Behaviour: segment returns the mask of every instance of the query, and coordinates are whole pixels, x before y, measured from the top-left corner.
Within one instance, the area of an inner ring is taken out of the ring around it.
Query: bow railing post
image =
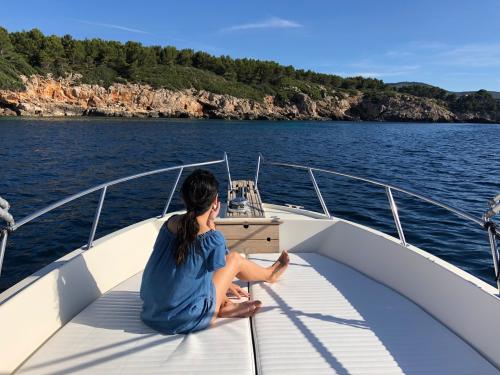
[[[169,197],[162,214],[161,217],[163,218],[167,213],[177,187],[184,168],[182,167],[181,167],[178,174],[175,182],[170,193]]]
[[[257,165],[255,178],[254,183],[255,189],[258,189],[258,182],[260,170],[261,158],[261,154],[258,155],[258,160]]]
[[[326,216],[331,220],[331,216],[318,186],[312,170],[313,169],[309,168],[308,171],[314,188],[321,205],[324,212]]]
[[[407,246],[407,244],[399,217],[397,206],[392,194],[391,188],[387,186],[386,187],[386,192],[389,202],[392,213],[397,230],[399,237],[400,240],[403,246]]]
[[[232,187],[232,181],[230,171],[229,163],[227,153],[224,153],[224,158],[226,166],[228,178],[229,191]]]
[[[3,262],[6,248],[8,236],[8,231],[7,229],[3,229],[1,232],[0,252],[0,276],[2,270]]]
[[[104,186],[101,192],[99,201],[98,206],[96,210],[92,227],[89,237],[86,249],[90,249],[93,245],[93,243],[96,231],[103,205],[106,194],[107,189],[107,185],[105,186]]]
[[[500,256],[498,251],[496,235],[496,230],[495,226],[493,222],[487,221],[485,225],[487,228],[492,258],[494,265],[495,278],[496,284],[500,294],[500,265],[499,260]]]

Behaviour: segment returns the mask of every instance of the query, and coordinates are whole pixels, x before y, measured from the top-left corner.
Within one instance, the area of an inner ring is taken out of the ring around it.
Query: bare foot
[[[239,303],[228,303],[222,306],[219,310],[218,317],[229,318],[244,318],[252,316],[259,311],[262,305],[261,301],[255,300],[257,301],[247,301]]]
[[[288,253],[285,249],[281,254],[280,256],[274,264],[270,267],[272,271],[271,275],[267,282],[273,283],[277,281],[281,276],[288,266],[289,262],[289,255]]]

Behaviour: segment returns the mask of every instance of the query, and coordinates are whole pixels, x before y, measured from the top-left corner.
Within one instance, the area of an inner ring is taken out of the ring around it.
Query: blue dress
[[[143,301],[143,306],[141,317],[145,324],[162,333],[168,334],[185,333],[201,330],[209,326],[215,311],[215,289],[212,279],[214,271],[225,266],[227,250],[224,237],[220,231],[212,230],[198,236],[194,243],[190,247],[189,255],[183,264],[177,265],[173,255],[176,244],[176,237],[164,224],[161,228],[151,256],[147,263],[143,274],[140,295]]]

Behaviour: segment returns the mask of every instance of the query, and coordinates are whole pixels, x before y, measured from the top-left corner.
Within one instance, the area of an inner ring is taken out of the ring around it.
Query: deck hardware
[[[389,202],[392,213],[401,244],[404,246],[407,246],[407,242],[406,242],[402,226],[400,220],[396,203],[393,197],[390,187],[386,187],[386,192]]]
[[[97,227],[100,217],[105,197],[106,196],[107,186],[103,186],[105,187],[101,190],[98,206],[96,210],[94,219],[91,231],[89,237],[86,249],[90,249],[93,245],[93,243]]]
[[[166,204],[162,214],[161,217],[162,218],[167,214],[169,207],[173,198],[173,196],[175,192],[184,168],[182,167],[181,167],[178,174],[175,182],[173,186]]]
[[[331,216],[329,212],[325,202],[318,186],[312,170],[313,169],[309,168],[308,171],[313,185],[321,205],[326,216],[330,219],[331,219]]]
[[[240,186],[242,187],[237,188],[236,195],[234,198],[229,201],[228,207],[228,211],[231,212],[237,212],[244,213],[249,211],[250,210],[249,203],[247,197],[246,187],[244,186]]]
[[[302,210],[300,209],[304,209],[304,206],[292,204],[287,203],[284,205],[290,208]]]

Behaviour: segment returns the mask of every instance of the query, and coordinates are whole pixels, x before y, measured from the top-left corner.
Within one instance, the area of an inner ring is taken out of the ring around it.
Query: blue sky
[[[500,91],[500,0],[433,0],[386,0],[274,1],[268,0],[234,1],[168,1],[152,0],[130,1],[25,0],[3,2],[0,17],[0,25],[11,31],[39,28],[45,33],[61,35],[70,34],[77,38],[100,38],[124,41],[133,40],[149,45],[156,44],[203,50],[216,55],[226,54],[235,57],[249,57],[267,60],[274,60],[286,65],[345,76],[356,75],[372,76],[388,82],[409,81],[422,81],[455,91],[485,89]]]

